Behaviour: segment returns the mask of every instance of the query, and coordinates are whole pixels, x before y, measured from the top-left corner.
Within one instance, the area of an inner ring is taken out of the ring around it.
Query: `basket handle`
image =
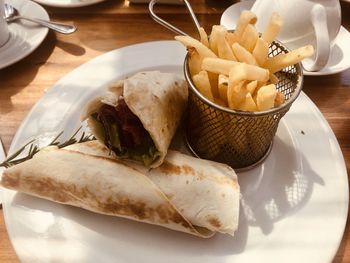
[[[155,4],[160,0],[151,0],[149,4],[149,11],[152,18],[154,20],[158,23],[162,25],[168,29],[180,35],[184,35],[188,36],[188,34],[184,32],[179,29],[161,18],[155,14],[154,9]],[[185,4],[197,29],[198,33],[200,32],[200,27],[201,27],[191,6],[189,2],[186,0],[179,0]]]

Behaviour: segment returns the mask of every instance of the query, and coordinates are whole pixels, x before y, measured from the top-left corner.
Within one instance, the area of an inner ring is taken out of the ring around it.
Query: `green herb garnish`
[[[1,164],[0,162],[0,167],[4,167],[7,168],[25,161],[31,159],[34,155],[40,151],[40,148],[36,145],[35,144],[36,139],[33,139],[23,146],[18,150],[14,153],[6,158]],[[62,148],[76,143],[80,143],[93,140],[95,139],[92,134],[87,134],[83,132],[79,139],[75,138],[77,134],[81,129],[83,127],[80,127],[68,140],[62,143],[58,141],[59,137],[63,134],[63,131],[58,134],[47,146],[57,146],[58,148]],[[28,154],[24,157],[16,159],[27,147],[29,147]]]

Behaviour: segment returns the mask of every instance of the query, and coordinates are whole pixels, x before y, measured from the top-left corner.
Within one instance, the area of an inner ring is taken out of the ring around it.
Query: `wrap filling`
[[[136,161],[143,162],[147,167],[160,156],[149,133],[146,130],[139,119],[128,107],[123,97],[124,96],[119,96],[117,106],[113,106],[105,104],[100,107],[98,111],[91,114],[91,117],[97,125],[97,133],[104,142],[106,146],[118,156],[124,158],[129,158]]]

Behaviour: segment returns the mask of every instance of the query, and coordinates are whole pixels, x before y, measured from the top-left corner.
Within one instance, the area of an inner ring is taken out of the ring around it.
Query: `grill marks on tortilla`
[[[183,165],[177,165],[165,160],[162,165],[155,169],[158,169],[163,173],[167,175],[188,175],[196,177],[197,180],[201,180],[206,179],[215,180],[216,183],[219,183],[225,185],[230,185],[234,188],[237,189],[238,187],[238,183],[231,179],[225,176],[220,176],[206,177],[199,171],[194,169],[190,166],[185,164]],[[186,180],[186,184],[188,184],[187,182]]]
[[[171,163],[167,161],[164,161],[162,165],[158,168],[162,172],[166,174],[174,175],[174,174],[178,175],[183,174],[191,175],[195,176],[196,175],[196,171],[191,167],[188,165],[176,165]]]
[[[144,220],[159,221],[166,224],[172,222],[179,224],[187,228],[191,228],[190,224],[186,221],[183,218],[177,211],[170,206],[166,205],[159,205],[155,208],[147,206],[146,202],[138,201],[133,201],[127,198],[116,198],[108,198],[107,202],[102,203],[98,203],[101,210],[108,214],[117,214],[126,216],[130,216],[134,217],[139,220]]]
[[[95,194],[90,191],[88,187],[84,187],[80,188],[76,186],[58,182],[49,178],[42,178],[39,180],[34,177],[26,177],[22,182],[28,186],[31,192],[37,195],[44,195],[57,202],[69,204],[74,201],[87,199],[96,201],[90,203],[91,206],[107,214],[118,214],[123,216],[132,217],[138,220],[152,220],[150,221],[158,220],[162,223],[167,223],[172,222],[178,224],[180,224],[186,228],[191,228],[191,225],[172,207],[165,204],[159,205],[155,208],[147,206],[146,202],[138,201],[134,201],[128,198],[119,196],[108,197],[107,200],[101,201]],[[13,177],[5,177],[9,179]]]
[[[9,188],[14,189],[19,186],[19,174],[13,174],[9,175],[6,175],[8,176],[3,175],[0,182],[5,187]],[[6,173],[7,172],[3,173],[6,174]]]
[[[215,217],[212,217],[208,219],[208,223],[212,225],[214,227],[218,229],[221,227],[221,224],[219,219]]]
[[[62,203],[69,203],[73,201],[87,199],[92,199],[95,197],[87,187],[79,188],[75,185],[71,185],[63,183],[58,182],[50,178],[46,177],[40,179],[33,177],[23,177],[23,183],[27,185],[30,191],[37,195],[40,195],[48,197],[55,201]]]
[[[39,154],[25,164],[22,177],[21,170],[11,171],[9,172],[5,171],[2,183],[10,188],[17,189],[26,186],[21,191],[61,203],[73,205],[104,214],[117,215],[141,221],[168,225],[179,230],[182,228],[189,232],[200,235],[196,228],[172,205],[167,197],[148,179],[139,173],[136,169],[129,167],[128,169],[135,171],[127,176],[133,176],[139,180],[144,180],[143,184],[147,187],[154,187],[153,191],[157,201],[151,205],[137,196],[133,197],[123,195],[119,193],[119,190],[108,193],[101,194],[101,190],[96,192],[93,185],[85,184],[77,184],[62,180],[58,177],[50,177],[50,174],[46,176],[44,171],[37,174],[28,175],[24,176],[27,172],[25,167],[31,162],[37,162],[39,171],[43,171],[43,160],[49,160],[56,159],[59,163],[64,160],[60,158],[62,152],[65,152],[63,156],[70,155],[69,159],[73,159],[70,165],[75,165],[78,155],[81,160],[88,162],[96,161],[123,165],[120,161],[106,157],[92,155],[67,149],[55,149]],[[104,151],[104,147],[96,147],[96,149]],[[116,176],[118,176],[118,167],[115,167]],[[65,173],[65,168],[60,172]],[[89,145],[95,145],[92,141]],[[75,176],[73,173],[69,176]],[[146,184],[149,180],[149,185]],[[206,233],[205,236],[210,236]]]

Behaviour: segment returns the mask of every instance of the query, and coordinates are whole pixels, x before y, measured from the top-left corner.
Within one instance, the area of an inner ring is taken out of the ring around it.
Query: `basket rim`
[[[184,72],[185,78],[190,88],[197,96],[200,100],[209,105],[217,110],[228,113],[236,115],[256,117],[260,116],[264,116],[280,112],[281,111],[286,110],[291,107],[291,104],[296,100],[300,93],[302,89],[304,80],[303,75],[302,66],[300,62],[294,65],[296,68],[298,78],[297,81],[297,86],[291,97],[284,103],[278,107],[275,107],[271,109],[263,111],[255,112],[244,111],[231,109],[230,108],[221,106],[213,102],[204,96],[196,87],[193,82],[189,69],[188,62],[189,54],[188,51],[184,61]],[[275,40],[271,44],[276,44],[287,52],[291,51],[283,45],[280,41]]]

